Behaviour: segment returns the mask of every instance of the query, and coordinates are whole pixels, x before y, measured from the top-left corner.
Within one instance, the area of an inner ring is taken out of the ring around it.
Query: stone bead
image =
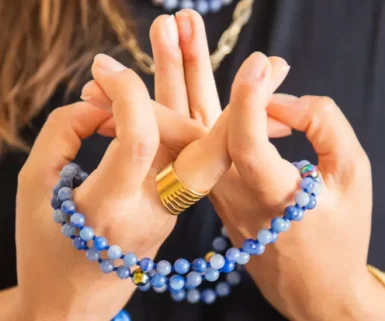
[[[84,250],[86,247],[86,242],[78,236],[76,236],[72,241],[74,248],[78,249],[79,250]]]
[[[272,234],[269,230],[265,229],[263,229],[259,231],[257,235],[257,239],[261,244],[265,245],[270,243],[272,239]]]
[[[196,3],[196,10],[202,15],[204,15],[208,13],[210,8],[209,4],[207,0],[198,0]]]
[[[216,254],[214,251],[211,251],[207,253],[204,258],[207,262],[209,262],[212,256]]]
[[[226,258],[225,263],[225,265],[223,267],[220,271],[224,273],[228,273],[234,270],[235,266],[235,262],[233,261],[228,261]]]
[[[187,275],[187,279],[186,284],[187,285],[191,287],[196,287],[200,285],[202,281],[202,277],[201,276],[198,272],[192,271]]]
[[[220,254],[214,254],[210,259],[210,263],[211,267],[218,270],[220,269],[224,266],[225,262],[225,261],[224,257]]]
[[[255,250],[253,254],[258,255],[262,255],[265,251],[265,245],[261,243],[257,240],[255,243]],[[268,243],[271,243],[273,241],[274,237],[273,236],[273,232],[272,234],[271,232],[272,237],[270,242]],[[274,231],[274,235],[275,234],[277,235],[279,234],[276,234]],[[274,242],[276,239],[275,237],[275,239]]]
[[[75,176],[76,175],[76,171],[72,170],[73,169],[65,168],[65,167],[61,170],[60,175],[61,179],[62,177],[66,177],[72,180]]]
[[[78,187],[82,184],[83,181],[79,174],[75,176],[73,180],[73,188],[77,188]]]
[[[176,260],[174,264],[175,271],[179,274],[183,274],[187,273],[190,267],[190,263],[185,259],[181,258],[177,260]]]
[[[226,275],[226,280],[229,284],[234,286],[239,284],[241,281],[241,276],[239,272],[235,271],[232,272]]]
[[[186,296],[186,292],[184,290],[180,290],[178,291],[171,291],[171,296],[174,301],[179,302],[184,300]]]
[[[66,222],[66,220],[67,216],[59,209],[58,209],[54,211],[53,216],[53,220],[57,223],[61,224],[65,222]]]
[[[317,167],[311,164],[309,164],[305,166],[300,170],[302,178],[309,177],[310,177],[314,179],[318,177],[319,175],[319,173]]]
[[[130,315],[125,311],[123,310],[119,312],[111,321],[131,321]]]
[[[141,270],[145,272],[148,272],[152,270],[154,266],[154,262],[149,258],[144,258],[140,261],[139,265]]]
[[[166,260],[162,260],[157,263],[156,269],[159,274],[166,276],[171,273],[172,268],[171,263]]]
[[[192,264],[192,269],[197,272],[202,273],[206,271],[207,267],[207,263],[205,259],[202,258],[198,258],[194,260]]]
[[[107,252],[107,256],[111,259],[113,260],[117,260],[121,258],[122,252],[121,248],[117,245],[113,245],[111,246],[110,246]]]
[[[272,233],[272,239],[270,243],[271,244],[275,243],[278,239],[278,233],[272,230],[269,231]],[[265,249],[264,249],[262,253],[261,254],[263,253]]]
[[[167,285],[164,286],[160,288],[157,288],[153,287],[154,292],[159,293],[163,293],[167,291],[168,289]]]
[[[136,266],[138,261],[136,255],[133,253],[129,252],[124,256],[123,261],[124,266],[131,267]]]
[[[210,11],[214,13],[219,11],[221,9],[222,5],[222,0],[211,0],[209,3],[210,7]]]
[[[250,259],[250,255],[248,253],[244,252],[240,252],[240,254],[237,260],[237,263],[241,265],[244,265],[248,263]]]
[[[169,284],[172,289],[177,291],[182,289],[184,287],[185,283],[185,282],[184,278],[180,275],[173,275],[169,280]]]
[[[300,183],[300,188],[305,191],[305,192],[310,193],[314,187],[314,183],[315,183],[313,179],[309,177],[306,177],[302,179]]]
[[[305,166],[310,164],[310,162],[306,160],[303,160],[297,163],[297,168],[300,170]]]
[[[76,206],[74,202],[70,200],[65,200],[61,205],[61,209],[64,214],[70,215],[74,214],[76,210]]]
[[[311,210],[315,208],[317,204],[317,200],[316,200],[315,196],[311,195],[310,198],[309,202],[306,206],[307,211],[308,210]]]
[[[81,172],[79,175],[83,183],[88,177],[88,174],[84,172]]]
[[[180,3],[180,8],[183,9],[193,9],[194,7],[194,2],[190,0],[182,0]]]
[[[90,261],[94,262],[98,261],[100,257],[100,253],[96,249],[92,248],[86,251],[86,258]]]
[[[70,237],[76,233],[76,229],[72,224],[66,223],[61,227],[61,232],[64,236],[69,237]]]
[[[198,303],[200,300],[200,294],[199,290],[193,289],[192,289],[187,292],[187,301],[192,304]]]
[[[224,5],[228,5],[232,3],[234,1],[232,0],[222,0],[222,1]]]
[[[75,213],[71,216],[70,221],[74,226],[80,228],[78,227],[83,227],[85,223],[85,218],[83,214],[79,213]]]
[[[59,185],[55,185],[55,186],[52,191],[53,196],[57,196],[58,195],[58,191],[59,191],[61,187]]]
[[[58,192],[58,194],[59,200],[63,202],[67,200],[72,200],[73,196],[73,193],[71,188],[67,187],[62,187]]]
[[[100,262],[100,267],[101,271],[105,273],[109,273],[113,271],[114,267],[112,260],[106,259],[104,260],[102,260],[101,264]]]
[[[147,273],[143,272],[139,267],[138,269],[134,270],[132,274],[132,280],[135,285],[139,286],[143,286],[150,282],[150,279]]]
[[[288,231],[290,229],[291,225],[291,221],[290,220],[285,218],[285,224],[286,222],[285,229],[282,231],[284,232]]]
[[[294,206],[289,206],[285,208],[284,213],[284,218],[288,220],[295,220],[295,219],[299,214],[300,216],[300,209],[298,207]]]
[[[59,196],[54,195],[51,199],[51,204],[52,208],[56,210],[56,209],[60,209],[62,204],[62,203],[58,197]]]
[[[216,285],[216,292],[218,296],[223,297],[230,295],[231,289],[228,283],[224,282],[221,282]]]
[[[226,226],[222,226],[221,229],[221,235],[226,238],[228,238],[228,233],[226,228],[224,227]]]
[[[231,262],[236,262],[237,258],[238,258],[240,253],[239,249],[232,247],[233,248],[229,248],[226,252],[226,259],[230,261]]]
[[[57,186],[58,188],[57,193],[61,188],[66,187],[72,189],[73,187],[73,182],[70,178],[66,177],[62,177],[62,179],[61,177]]]
[[[205,277],[207,281],[211,282],[215,282],[219,277],[219,271],[211,267],[208,267],[205,273]]]
[[[94,235],[94,232],[92,228],[87,226],[81,230],[79,234],[81,238],[85,241],[89,241],[93,239]]]
[[[160,288],[164,286],[166,283],[167,278],[165,276],[158,273],[157,273],[152,277],[151,282],[152,286],[156,288]]]
[[[271,227],[274,232],[280,233],[284,231],[285,231],[286,222],[284,218],[282,217],[276,217],[272,219],[271,223]]]
[[[116,271],[117,276],[121,279],[125,279],[129,278],[131,273],[130,268],[124,266],[120,266]]]
[[[108,243],[105,237],[101,236],[99,236],[95,238],[93,242],[94,248],[99,251],[105,250],[105,249],[108,245]]]
[[[303,209],[298,209],[298,215],[292,220],[295,221],[301,221],[303,219],[304,215],[304,213],[305,213]]]
[[[138,287],[140,291],[145,292],[149,290],[150,288],[151,290],[151,283],[149,282],[150,283],[145,284],[147,285],[141,286]]]
[[[255,241],[252,239],[246,239],[243,243],[242,247],[245,252],[249,254],[253,254],[256,248]]]
[[[216,295],[214,291],[211,289],[205,289],[203,292],[202,290],[201,299],[205,304],[212,304],[214,303],[216,299]]]
[[[178,5],[179,1],[177,0],[164,0],[163,6],[164,10],[168,11],[172,11],[176,9]]]
[[[214,238],[213,243],[212,241],[213,249],[218,252],[223,252],[227,247],[227,243],[226,239],[220,236]]]
[[[315,182],[314,185],[312,192],[312,194],[314,194],[316,196],[320,195],[322,191],[323,188],[322,183],[318,182]]]
[[[300,207],[304,207],[309,203],[310,199],[310,195],[307,193],[303,191],[298,191],[295,196],[295,201]]]

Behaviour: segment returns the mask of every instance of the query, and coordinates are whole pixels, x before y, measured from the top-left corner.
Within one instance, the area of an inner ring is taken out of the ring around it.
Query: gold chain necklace
[[[243,27],[250,19],[252,12],[252,7],[254,0],[241,0],[236,7],[233,14],[233,19],[229,27],[224,31],[219,40],[217,49],[210,55],[213,71],[217,70],[225,57],[232,52],[239,39],[239,35]],[[153,58],[141,49],[133,33],[126,25],[124,19],[121,19],[118,12],[112,10],[113,14],[109,18],[111,24],[118,36],[118,38],[124,48],[126,48],[132,55],[140,69],[147,74],[154,74],[155,70],[155,67]]]

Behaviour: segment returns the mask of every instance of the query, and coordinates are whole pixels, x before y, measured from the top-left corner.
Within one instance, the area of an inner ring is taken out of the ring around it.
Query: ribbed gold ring
[[[160,197],[161,201],[164,206],[170,213],[174,215],[178,215],[194,204],[207,195],[209,191],[205,193],[200,193],[187,188],[184,185],[180,180],[175,172],[172,163],[159,173],[156,178],[157,190]]]

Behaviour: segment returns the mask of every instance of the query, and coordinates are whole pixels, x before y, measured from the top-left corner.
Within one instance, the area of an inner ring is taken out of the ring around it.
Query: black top
[[[277,55],[285,58],[293,68],[280,91],[297,95],[310,94],[331,96],[342,109],[354,128],[372,163],[374,191],[373,225],[369,258],[369,263],[385,270],[385,256],[383,252],[385,220],[385,150],[380,141],[384,134],[385,110],[383,104],[385,100],[385,1],[377,0],[325,0],[321,1],[311,0],[255,0],[253,16],[242,32],[239,43],[232,54],[227,57],[215,75],[223,107],[228,103],[231,83],[237,70],[246,57],[254,51],[262,51],[269,55]],[[245,278],[242,284],[237,287],[228,298],[220,299],[212,306],[173,302],[169,295],[137,292],[128,305],[133,321],[166,320],[170,321],[217,320],[235,321],[268,320],[286,320],[266,302],[250,279]],[[211,241],[219,232],[220,222],[208,201],[204,200],[179,218],[177,226],[160,251],[158,257],[173,260],[181,256],[191,259],[202,255],[211,249]],[[15,198],[18,173],[27,156],[20,153],[11,153],[0,161],[0,186],[1,204],[0,227],[0,255],[1,259],[0,290],[16,284],[15,246]],[[291,161],[303,159],[316,160],[311,147],[302,134],[297,133],[289,137],[274,142],[284,158]],[[132,0],[141,44],[146,51],[150,52],[148,33],[151,21],[163,11],[152,7],[148,1]],[[93,171],[110,140],[95,136],[84,142],[77,160],[87,171]],[[230,23],[234,4],[215,14],[206,15],[205,19],[211,51],[215,49],[219,37]],[[49,110],[64,104],[63,91],[59,89],[48,105],[46,110],[37,118],[32,128],[24,131],[32,142],[35,137]],[[141,74],[149,89],[153,93],[153,77]],[[132,66],[131,56],[127,53],[118,59]],[[78,100],[78,92],[71,100]]]

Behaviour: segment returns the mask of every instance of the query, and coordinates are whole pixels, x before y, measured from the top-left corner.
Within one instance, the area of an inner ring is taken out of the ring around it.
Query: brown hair
[[[12,0],[0,0],[0,154],[5,147],[28,150],[28,146],[21,138],[20,131],[42,108],[60,83],[65,82],[68,90],[72,90],[84,75],[92,59],[96,53],[110,49],[117,43],[111,35],[115,28],[110,28],[112,23],[126,26],[122,1],[114,0]]]

